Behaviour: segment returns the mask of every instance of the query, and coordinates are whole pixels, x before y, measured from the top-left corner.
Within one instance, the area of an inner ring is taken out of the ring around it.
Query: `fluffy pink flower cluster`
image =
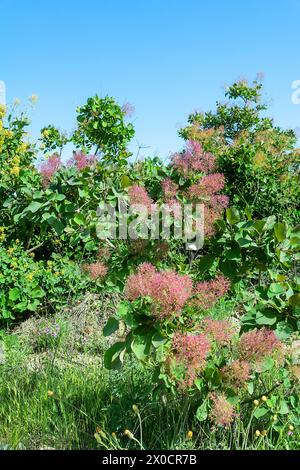
[[[178,189],[178,185],[174,182],[173,182],[171,178],[167,178],[163,180],[161,184],[163,192],[164,198],[167,201],[171,200],[176,197],[176,196]]]
[[[86,155],[83,153],[79,151],[80,152],[73,152],[73,156],[71,160],[68,161],[68,165],[71,166],[75,165],[74,166],[76,167],[78,171],[85,169],[85,168],[94,166],[97,160],[95,155]]]
[[[250,374],[250,366],[248,362],[240,360],[236,360],[229,364],[225,366],[221,369],[221,373],[224,381],[226,383],[235,390],[240,389],[238,388],[243,387],[249,378]]]
[[[215,173],[203,177],[199,182],[190,186],[188,190],[188,197],[193,200],[198,201],[204,201],[223,189],[225,184],[225,178],[223,174],[219,173]]]
[[[208,317],[203,320],[202,323],[203,332],[216,342],[218,345],[223,346],[230,344],[232,339],[235,334],[235,330],[232,324],[227,320],[218,320]]]
[[[242,359],[247,360],[251,362],[260,362],[264,360],[267,356],[271,356],[275,354],[281,355],[283,351],[282,343],[278,339],[273,331],[265,328],[261,328],[263,329],[250,331],[242,334],[238,346],[238,350],[239,354]]]
[[[193,201],[193,202],[204,203],[204,230],[207,237],[214,235],[215,231],[214,225],[216,221],[221,218],[224,210],[229,204],[229,198],[225,195],[215,194],[224,188],[225,180],[224,175],[219,173],[215,173],[203,177],[198,183],[191,185],[187,192],[187,197]]]
[[[193,294],[193,298],[191,301],[192,304],[197,306],[202,310],[207,310],[213,307],[216,302],[229,290],[230,286],[230,281],[222,275],[220,275],[214,279],[197,283],[194,289]]]
[[[151,199],[146,190],[146,189],[141,186],[137,185],[133,185],[128,188],[128,191],[129,201],[131,205],[138,204],[146,207],[148,211],[150,211],[152,203],[153,203],[152,199]]]
[[[235,417],[234,408],[228,401],[225,394],[221,393],[217,394],[213,393],[210,396],[212,403],[210,418],[212,422],[219,426],[229,426]]]
[[[160,319],[171,317],[179,313],[192,293],[192,279],[187,275],[180,275],[173,271],[164,271],[158,272],[152,264],[148,263],[144,263],[139,266],[136,274],[130,275],[127,280],[125,291],[126,297],[130,300],[134,300],[140,297],[144,297],[148,296],[152,298],[154,302],[153,309],[153,314]]]
[[[210,343],[206,336],[203,334],[192,335],[184,334],[178,332],[174,336],[172,342],[172,348],[174,356],[176,362],[184,365],[186,374],[184,381],[186,386],[191,386],[200,370],[202,369],[205,364],[205,360],[210,348]]]
[[[52,178],[53,175],[58,171],[61,166],[61,160],[59,155],[55,154],[53,154],[42,164],[40,168],[40,172],[42,177],[43,187],[47,186],[50,182]]]
[[[107,273],[108,269],[106,265],[105,264],[100,262],[95,262],[97,263],[85,264],[83,267],[85,271],[87,271],[91,278],[94,280],[100,279],[105,277]]]
[[[100,246],[97,253],[97,257],[99,260],[106,261],[111,257],[111,252],[109,248],[110,247],[104,246]]]
[[[197,142],[191,140],[186,143],[186,148],[183,152],[174,154],[172,157],[172,164],[174,168],[185,176],[189,176],[196,172],[209,173],[213,172],[215,168],[216,164],[215,158],[212,154],[208,152],[204,152],[201,144]]]

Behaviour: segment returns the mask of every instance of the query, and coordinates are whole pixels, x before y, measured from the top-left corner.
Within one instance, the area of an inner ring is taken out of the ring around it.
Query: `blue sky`
[[[251,79],[259,72],[265,72],[266,97],[271,103],[270,113],[281,126],[294,128],[300,125],[300,105],[291,103],[292,81],[300,79],[299,52],[299,34],[300,0],[255,0],[249,1],[225,0],[50,0],[1,0],[0,7],[1,46],[0,51],[0,79],[6,82],[8,102],[17,96],[23,103],[30,94],[37,93],[39,100],[32,114],[32,132],[35,137],[39,128],[46,124],[55,124],[63,130],[71,130],[74,125],[75,108],[93,94],[114,96],[122,103],[126,100],[135,106],[134,123],[138,142],[148,147],[143,153],[165,157],[183,145],[176,132],[186,121],[188,114],[195,109],[206,110],[213,108],[217,99],[222,99],[223,86],[242,76]]]

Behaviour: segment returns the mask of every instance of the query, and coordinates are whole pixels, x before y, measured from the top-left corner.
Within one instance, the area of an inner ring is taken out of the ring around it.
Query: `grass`
[[[242,419],[238,419],[231,429],[216,429],[211,427],[210,423],[199,423],[194,417],[197,404],[183,396],[161,395],[154,398],[151,387],[152,381],[151,370],[143,369],[132,359],[128,359],[122,371],[110,372],[104,369],[97,355],[82,354],[78,360],[78,354],[64,351],[64,343],[58,348],[45,350],[40,361],[32,363],[32,352],[23,338],[18,335],[2,333],[2,339],[6,360],[0,367],[0,446],[15,449],[41,449],[45,448],[66,449],[126,449],[130,448],[165,449],[300,449],[297,435],[287,438],[286,434],[270,437],[255,437],[255,425],[251,411],[246,411]],[[123,434],[126,428],[134,435],[129,437]],[[226,306],[222,305],[220,315],[222,317]],[[193,437],[189,438],[186,433],[193,430]]]

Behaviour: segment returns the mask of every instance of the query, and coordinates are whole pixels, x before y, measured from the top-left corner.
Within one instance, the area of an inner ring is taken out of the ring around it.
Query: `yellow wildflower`
[[[0,119],[1,119],[5,116],[6,112],[6,106],[2,104],[0,104]]]
[[[20,167],[15,165],[15,166],[12,167],[10,171],[10,174],[17,176],[19,176],[20,171]]]
[[[124,435],[128,437],[129,439],[133,439],[134,437],[134,436],[127,428],[124,432]]]
[[[35,104],[37,102],[38,98],[39,97],[35,94],[33,94],[29,97],[29,101],[33,104]]]

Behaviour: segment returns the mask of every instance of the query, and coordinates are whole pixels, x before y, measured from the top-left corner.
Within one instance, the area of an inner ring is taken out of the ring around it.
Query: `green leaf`
[[[289,408],[287,402],[283,399],[281,399],[279,405],[278,413],[281,414],[288,414],[289,412]]]
[[[295,307],[300,306],[300,293],[295,293],[297,294],[292,295],[289,299],[288,301],[289,305],[293,307],[293,308],[297,308]]]
[[[256,408],[253,414],[256,419],[258,419],[262,417],[268,413],[269,411],[269,409],[263,407],[260,407]]]
[[[279,222],[274,225],[274,233],[275,237],[280,243],[284,241],[286,238],[287,232],[286,225],[280,222]]]
[[[236,245],[230,249],[225,253],[225,257],[229,260],[239,261],[241,258],[241,251],[238,245]]]
[[[132,185],[132,181],[130,179],[127,175],[123,175],[121,178],[121,187],[124,188],[130,187]]]
[[[220,262],[220,269],[225,276],[230,278],[234,278],[238,273],[238,265],[235,261],[231,261],[228,260]]]
[[[257,245],[250,237],[248,238],[239,238],[236,240],[241,248],[247,248],[252,246],[253,247],[257,246]]]
[[[34,298],[42,298],[45,294],[45,293],[40,287],[36,287],[36,288],[30,291],[31,297]]]
[[[235,225],[238,221],[239,223],[240,217],[239,212],[236,208],[232,207],[226,209],[226,216],[227,220],[230,225]]]
[[[25,209],[26,213],[28,211],[32,213],[36,213],[43,205],[44,204],[34,201]]]
[[[85,218],[83,214],[77,213],[74,218],[74,222],[78,225],[84,225],[85,223]]]
[[[286,288],[280,283],[271,283],[268,290],[268,295],[274,296],[272,295],[278,295],[282,294],[286,292]]]
[[[278,319],[278,317],[277,312],[271,309],[266,309],[263,311],[257,311],[256,316],[256,323],[259,325],[271,325],[275,324]]]
[[[278,339],[282,341],[287,339],[293,334],[294,330],[293,328],[284,321],[280,321],[282,322],[278,322],[276,326],[276,335],[278,338]]]
[[[142,335],[135,335],[133,340],[131,344],[131,349],[132,351],[139,360],[145,360],[150,351],[152,335],[152,331]]]
[[[118,342],[114,344],[107,350],[106,351],[104,355],[104,367],[110,370],[117,370],[121,368],[123,364],[123,361],[126,348],[126,343],[124,342]]]
[[[111,335],[116,331],[119,329],[119,322],[116,318],[112,317],[110,317],[107,322],[103,329],[103,335],[106,337]]]
[[[20,294],[21,294],[20,290],[17,288],[13,288],[9,290],[9,300],[14,301],[20,298]]]
[[[156,348],[157,348],[165,344],[167,340],[167,339],[158,332],[154,334],[152,338],[152,345]]]
[[[47,220],[48,224],[51,225],[58,235],[61,235],[64,229],[64,225],[62,223],[58,218],[53,215],[51,215]]]
[[[215,260],[216,259],[214,255],[212,255],[208,254],[201,257],[197,263],[197,270],[198,268],[199,272],[204,273],[209,270],[212,266]]]
[[[201,422],[206,420],[208,416],[208,403],[209,402],[205,401],[197,408],[196,415],[197,420]]]

